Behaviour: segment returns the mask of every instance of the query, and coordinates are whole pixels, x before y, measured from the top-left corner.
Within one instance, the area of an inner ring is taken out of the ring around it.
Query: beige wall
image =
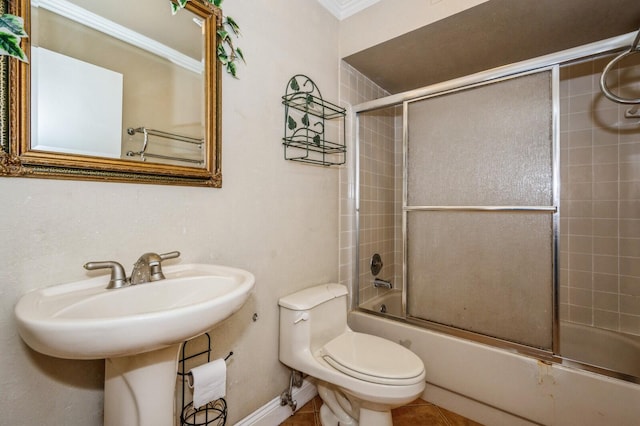
[[[341,22],[340,29],[340,57],[344,57],[391,39],[482,3],[488,0],[383,0]]]
[[[201,58],[202,52],[201,47],[194,43],[194,39],[199,39],[200,30],[193,24],[191,12],[173,15],[167,12],[169,8],[168,1],[163,4],[156,0],[137,0],[133,3],[129,0],[112,0],[106,1],[84,0],[67,0],[71,3],[123,26],[197,59]],[[168,27],[180,29],[177,31],[167,31]],[[126,9],[126,13],[121,12]]]
[[[287,370],[278,362],[278,298],[306,286],[338,280],[338,170],[284,161],[282,152],[283,110],[280,100],[289,77],[301,71],[315,80],[327,100],[338,101],[338,21],[314,0],[268,2],[236,0],[225,2],[225,11],[239,22],[244,32],[240,42],[249,64],[239,68],[239,80],[223,76],[223,189],[215,189],[14,178],[0,178],[3,212],[0,224],[0,345],[2,353],[0,411],[3,425],[102,425],[102,389],[103,361],[75,361],[54,359],[29,350],[18,336],[12,310],[20,296],[31,289],[88,277],[82,266],[86,261],[111,259],[123,263],[129,272],[136,257],[147,251],[181,250],[183,262],[208,262],[245,268],[256,275],[256,290],[243,309],[213,331],[214,356],[235,352],[228,371],[227,399],[229,406],[228,424],[233,424],[278,395],[288,384]],[[254,311],[259,321],[252,322]]]

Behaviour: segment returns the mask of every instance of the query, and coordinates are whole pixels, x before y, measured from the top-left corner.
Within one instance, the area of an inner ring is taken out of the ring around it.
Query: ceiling
[[[351,65],[392,94],[417,88],[578,46],[638,30],[640,23],[640,0],[491,0],[479,5],[344,58]]]

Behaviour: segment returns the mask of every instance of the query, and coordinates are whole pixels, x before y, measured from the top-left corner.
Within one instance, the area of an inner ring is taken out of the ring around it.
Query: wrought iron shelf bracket
[[[284,121],[284,134],[282,141],[284,148],[284,156],[286,160],[302,162],[325,166],[338,165],[344,164],[346,159],[345,132],[344,118],[346,114],[346,109],[324,100],[318,87],[310,78],[301,74],[293,76],[288,82],[285,94],[282,98],[282,102],[285,108]],[[328,140],[326,136],[326,120],[342,119],[339,128],[341,141],[337,142]]]

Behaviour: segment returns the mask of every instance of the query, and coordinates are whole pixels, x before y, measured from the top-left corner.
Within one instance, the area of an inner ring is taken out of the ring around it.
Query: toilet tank
[[[345,286],[338,284],[324,284],[302,290],[279,299],[280,313],[280,360],[291,367],[296,368],[295,359],[305,352],[313,353],[335,337],[345,332],[347,328],[347,290]]]

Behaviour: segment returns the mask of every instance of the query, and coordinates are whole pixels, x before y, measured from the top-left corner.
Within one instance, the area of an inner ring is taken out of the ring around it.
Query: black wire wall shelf
[[[344,118],[346,114],[346,109],[324,100],[318,87],[310,78],[301,74],[292,77],[288,82],[282,101],[285,107],[283,144],[285,160],[296,161],[327,166],[344,164],[346,155]],[[329,141],[326,137],[325,126],[326,120],[343,119],[340,127],[342,131],[342,142]]]

